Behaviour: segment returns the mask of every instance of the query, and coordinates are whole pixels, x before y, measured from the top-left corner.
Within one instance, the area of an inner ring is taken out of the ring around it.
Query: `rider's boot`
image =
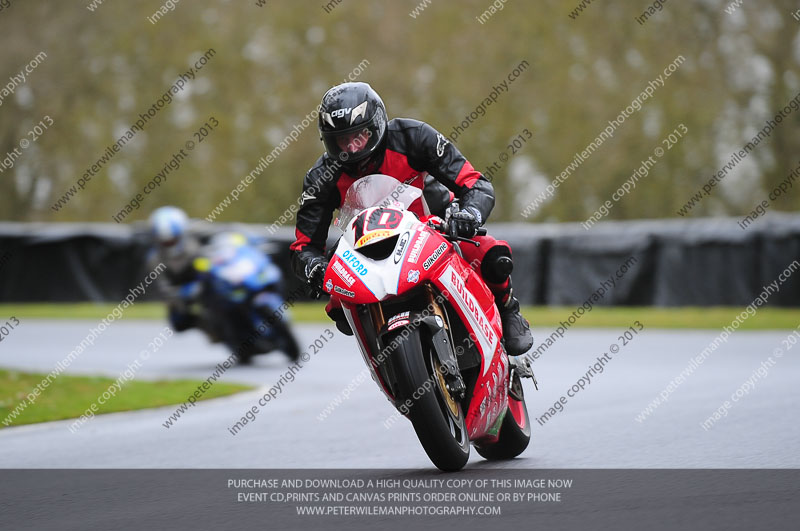
[[[528,351],[533,345],[533,340],[528,321],[521,315],[519,302],[513,295],[510,276],[504,284],[488,284],[495,297],[495,301],[500,312],[507,354],[511,356],[519,356]]]
[[[338,330],[345,335],[352,336],[353,332],[345,316],[340,303],[330,300],[325,309],[328,315],[335,323]]]

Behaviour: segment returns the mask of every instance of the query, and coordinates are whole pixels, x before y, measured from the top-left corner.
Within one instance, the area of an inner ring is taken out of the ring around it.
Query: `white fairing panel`
[[[409,248],[408,242],[413,239],[416,229],[423,224],[412,212],[404,211],[402,220],[396,229],[392,229],[393,235],[399,236],[394,249],[385,260],[373,260],[363,255],[354,249],[355,231],[351,223],[340,241],[335,254],[355,273],[355,277],[362,282],[375,296],[378,300],[382,300],[391,295],[397,295],[400,276]]]

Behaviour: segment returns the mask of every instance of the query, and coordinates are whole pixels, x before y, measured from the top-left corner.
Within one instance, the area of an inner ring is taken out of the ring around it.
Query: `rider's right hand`
[[[454,211],[449,218],[449,222],[456,235],[465,238],[473,238],[477,233],[481,225],[481,214],[475,207],[467,207],[461,210]]]
[[[323,291],[323,282],[328,263],[323,257],[314,257],[305,265],[305,274],[307,278],[306,282],[312,295],[316,298],[320,297]]]

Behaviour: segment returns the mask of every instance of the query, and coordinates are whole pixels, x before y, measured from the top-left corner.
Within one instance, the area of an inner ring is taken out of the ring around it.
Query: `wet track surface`
[[[473,451],[468,468],[800,468],[800,434],[795,409],[800,400],[798,346],[776,359],[773,353],[789,331],[736,332],[700,366],[642,423],[634,418],[718,335],[717,331],[669,331],[645,329],[623,348],[616,329],[570,330],[533,365],[541,388],[537,393],[529,381],[524,382],[533,428],[532,443],[518,460],[488,464]],[[368,377],[322,421],[318,417],[365,367],[353,339],[336,334],[256,416],[235,436],[228,431],[286,371],[289,361],[280,353],[257,357],[252,366],[230,368],[220,380],[258,385],[260,390],[197,404],[168,429],[163,424],[176,407],[97,416],[73,434],[65,421],[0,430],[0,468],[376,468],[433,469],[405,418],[386,428],[383,423],[395,411]],[[84,337],[96,321],[28,321],[3,342],[1,366],[49,373]],[[118,376],[163,328],[163,323],[147,321],[114,322],[68,369],[68,373]],[[210,345],[198,331],[175,335],[136,372],[139,379],[190,378],[204,381],[228,355],[223,347]],[[569,398],[563,409],[541,426],[536,420],[588,371],[590,365],[616,342],[621,348],[584,390]],[[733,404],[727,415],[706,431],[700,426],[772,356],[776,363],[754,381],[754,389]],[[300,325],[295,327],[302,347],[324,334],[325,325]],[[552,330],[534,329],[535,338],[543,337]]]

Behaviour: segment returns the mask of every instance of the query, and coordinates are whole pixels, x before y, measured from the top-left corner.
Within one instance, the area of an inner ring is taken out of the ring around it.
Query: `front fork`
[[[466,387],[460,372],[448,319],[436,297],[432,285],[426,284],[425,292],[426,309],[431,309],[432,317],[425,317],[425,323],[431,332],[432,342],[441,369],[441,375],[444,379],[448,391],[459,401],[465,397]]]
[[[459,367],[449,330],[447,317],[436,298],[433,288],[429,284],[424,286],[423,299],[425,310],[410,312],[408,326],[416,328],[424,327],[429,331],[436,362],[432,370],[437,371],[445,383],[446,388],[442,390],[448,392],[458,401],[463,399],[466,393],[466,386],[460,373]],[[386,325],[387,321],[381,303],[373,303],[369,308],[371,319],[380,338],[389,331]]]

